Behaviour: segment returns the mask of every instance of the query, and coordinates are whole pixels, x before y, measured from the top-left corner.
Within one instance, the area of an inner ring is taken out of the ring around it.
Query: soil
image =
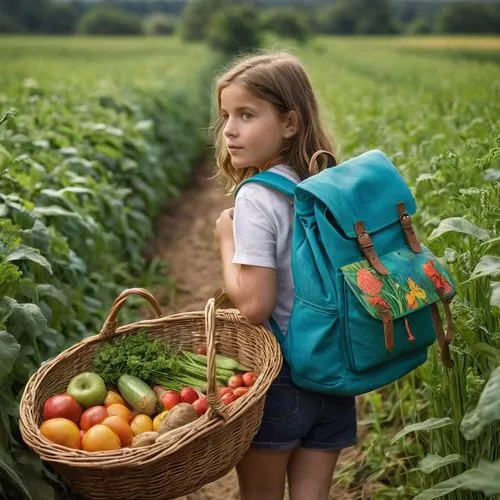
[[[233,205],[233,197],[225,195],[214,176],[214,171],[211,165],[205,162],[196,169],[187,187],[177,201],[167,203],[155,223],[155,238],[149,249],[151,256],[167,262],[165,282],[172,285],[159,286],[152,290],[162,305],[162,310],[164,314],[198,310],[202,310],[207,300],[212,297],[215,290],[223,285],[222,272],[217,245],[214,236],[215,222],[222,210]],[[234,470],[222,478],[178,500],[235,500],[239,498],[236,474]],[[329,498],[337,500],[352,500],[360,498],[370,498],[366,485],[348,488],[336,485],[334,480]],[[357,446],[342,451],[337,470],[347,463],[353,464],[360,461],[361,451]]]

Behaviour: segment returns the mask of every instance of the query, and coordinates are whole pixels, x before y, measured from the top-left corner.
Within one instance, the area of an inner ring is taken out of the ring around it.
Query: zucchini
[[[124,374],[119,377],[117,384],[119,391],[124,400],[135,410],[143,414],[151,416],[156,413],[157,409],[158,400],[153,390],[141,379],[132,375]]]

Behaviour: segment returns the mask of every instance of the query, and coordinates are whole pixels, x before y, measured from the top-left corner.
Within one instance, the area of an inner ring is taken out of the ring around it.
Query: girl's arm
[[[235,248],[233,232],[233,209],[224,210],[216,224],[216,231],[219,241],[225,287],[229,297],[235,306],[247,320],[253,324],[260,324],[271,316],[274,310],[276,302],[276,271],[271,268],[236,264],[232,263],[235,252]]]

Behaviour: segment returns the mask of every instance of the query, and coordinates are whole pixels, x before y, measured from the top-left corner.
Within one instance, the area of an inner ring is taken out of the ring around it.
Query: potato
[[[180,427],[159,435],[155,442],[158,443],[165,443],[172,444],[180,439],[180,438],[189,433],[192,428],[196,426],[196,421],[193,421]]]
[[[145,432],[134,437],[131,444],[131,448],[136,448],[150,445],[154,443],[159,436],[158,432],[151,431]]]
[[[196,411],[191,404],[187,403],[179,403],[171,409],[167,415],[163,420],[160,425],[157,432],[161,435],[171,430],[175,429],[191,422],[197,419],[198,415]]]

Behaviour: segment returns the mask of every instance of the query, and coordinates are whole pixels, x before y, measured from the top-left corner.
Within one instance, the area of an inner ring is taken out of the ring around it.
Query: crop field
[[[458,296],[452,304],[459,331],[453,349],[455,368],[447,371],[433,352],[425,366],[383,393],[372,393],[364,398],[368,433],[365,458],[368,480],[381,479],[380,498],[406,498],[474,467],[482,460],[496,462],[495,466],[484,463],[479,475],[497,483],[500,473],[500,441],[499,404],[486,396],[500,390],[499,381],[500,345],[499,307],[500,303],[500,237],[500,65],[482,60],[478,46],[499,47],[496,40],[479,40],[471,44],[478,59],[437,57],[423,40],[426,52],[403,51],[404,40],[373,42],[369,41],[317,40],[316,45],[301,52],[321,96],[326,115],[335,128],[344,159],[371,148],[381,149],[390,156],[408,181],[417,199],[419,233],[425,242],[450,268],[458,284]],[[417,498],[430,499],[457,490],[450,498],[483,498],[482,493],[458,490],[461,480],[450,480],[446,485]],[[407,429],[395,438],[386,426]],[[486,380],[491,377],[488,388],[475,411]],[[463,49],[467,46],[460,39],[449,44]],[[469,472],[463,480],[467,483],[472,476]],[[346,482],[353,480],[345,471]]]
[[[154,221],[165,202],[179,193],[202,155],[209,156],[207,145],[211,80],[221,61],[203,45],[184,45],[175,38],[130,39],[6,37],[0,43],[0,317],[0,498],[55,499],[56,479],[22,443],[17,424],[18,401],[28,377],[42,362],[83,338],[98,331],[117,292],[131,286],[148,286],[162,275],[162,262],[144,256],[154,235]],[[410,38],[314,38],[308,45],[292,48],[306,65],[344,159],[373,148],[381,149],[391,158],[407,180],[417,200],[416,224],[421,239],[447,264],[459,288],[451,308],[458,328],[452,351],[456,366],[448,371],[439,362],[436,348],[431,348],[428,362],[400,382],[361,398],[362,461],[343,461],[337,475],[340,486],[360,492],[365,484],[371,485],[369,498],[480,499],[499,492],[500,462],[500,225],[500,38]],[[278,42],[276,48],[291,48],[288,42]]]

